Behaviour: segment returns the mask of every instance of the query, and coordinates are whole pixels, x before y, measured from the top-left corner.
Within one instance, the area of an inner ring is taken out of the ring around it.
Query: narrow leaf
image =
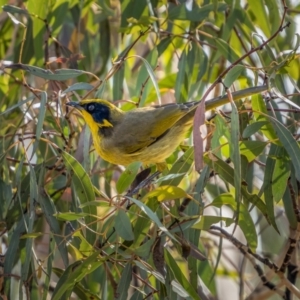
[[[200,8],[196,6],[191,10],[187,9],[186,4],[184,3],[179,5],[173,6],[169,6],[173,8],[169,10],[168,18],[171,20],[186,20],[192,22],[200,22],[209,16],[209,14],[213,12],[215,9],[215,5],[213,4],[209,4],[205,5]],[[223,3],[219,3],[217,6],[217,10],[220,11],[225,11],[227,7],[227,4]]]
[[[195,289],[190,283],[189,281],[182,272],[182,270],[178,265],[178,264],[168,250],[167,250],[163,253],[165,253],[165,258],[166,262],[171,270],[174,276],[178,282],[184,289],[185,292],[189,294],[192,299],[197,300],[201,300],[200,296],[198,294]]]
[[[223,221],[224,223],[225,221],[226,228],[234,223],[234,219],[232,218],[215,216],[204,215],[206,216],[201,216],[200,220],[192,226],[192,228],[202,230],[209,230],[211,226],[212,225]]]
[[[141,163],[139,162],[135,162],[126,167],[128,168],[124,171],[123,171],[118,180],[116,186],[118,193],[122,193],[127,189],[128,189],[130,185],[134,180],[141,166]]]
[[[295,139],[289,130],[281,123],[274,118],[273,117],[269,117],[270,121],[271,121],[280,141],[285,149],[289,155],[291,159],[295,170],[295,174],[298,181],[300,181],[300,151],[299,146]]]
[[[252,98],[252,107],[254,116],[256,120],[256,121],[260,121],[267,122],[266,124],[261,127],[261,130],[264,135],[271,141],[277,140],[278,139],[277,134],[276,134],[268,116],[266,107],[261,95],[253,95]]]
[[[144,201],[147,199],[153,198],[156,197],[159,202],[172,200],[182,198],[190,198],[190,196],[182,189],[180,187],[163,185],[164,186],[157,187],[155,190],[151,191],[144,196],[142,201]]]
[[[156,214],[147,206],[140,201],[134,198],[129,197],[125,197],[127,198],[131,201],[135,203],[153,222],[159,227],[162,232],[163,232],[173,240],[177,242],[178,242],[177,240],[169,231],[161,222]]]
[[[255,121],[255,122],[247,126],[243,132],[243,138],[248,138],[252,135],[256,133],[260,130],[262,126],[266,125],[270,122],[266,121]]]
[[[106,259],[98,258],[99,254],[99,250],[84,260],[75,262],[67,267],[63,274],[60,278],[56,285],[52,296],[52,300],[61,300],[63,295],[67,291],[73,290],[75,285],[79,282],[87,275],[91,273],[100,266],[101,266]]]
[[[40,104],[38,117],[36,129],[35,140],[33,147],[32,154],[33,155],[35,154],[38,147],[41,136],[43,131],[43,127],[46,111],[47,105],[46,107],[47,99],[47,94],[46,92],[42,92],[40,96],[41,99]]]
[[[190,147],[184,154],[184,155],[179,158],[172,166],[170,170],[166,176],[161,182],[160,185],[171,185],[175,186],[179,185],[182,180],[189,170],[194,163],[194,147]]]
[[[88,202],[92,202],[95,201],[95,196],[93,186],[89,177],[80,163],[76,159],[66,152],[60,149],[59,152],[60,152],[67,167],[72,173],[72,177],[73,186],[80,201],[80,204],[84,204]],[[86,233],[86,237],[88,242],[93,245],[97,237],[96,235],[97,227],[97,218],[92,216],[97,216],[97,208],[92,205],[82,207],[83,212],[87,214],[85,218],[85,223],[91,230],[87,228]]]
[[[72,69],[59,69],[52,72],[49,70],[44,69],[34,66],[18,63],[14,64],[12,64],[5,67],[5,68],[14,69],[21,69],[26,71],[35,76],[50,80],[62,81],[75,78],[83,74],[87,73],[84,71]]]
[[[115,227],[117,234],[125,240],[130,241],[131,241],[134,239],[134,235],[132,229],[131,223],[129,218],[127,214],[121,209],[120,209],[115,216]]]
[[[64,95],[69,92],[80,90],[90,90],[94,88],[94,86],[90,84],[83,82],[78,82],[72,85],[68,88],[63,91],[62,90],[62,95]]]
[[[244,141],[240,142],[239,146],[240,148],[240,154],[246,157],[249,163],[250,162],[251,162],[259,156],[263,151],[268,144],[267,142],[258,141],[254,141],[248,140],[250,141]]]
[[[117,290],[117,299],[120,300],[127,300],[128,298],[128,294],[131,281],[132,277],[132,266],[130,261],[129,261],[123,270],[122,275],[119,282]]]
[[[245,69],[245,67],[241,65],[236,65],[228,72],[224,80],[224,85],[229,88],[234,82],[234,81],[238,79],[241,74]]]

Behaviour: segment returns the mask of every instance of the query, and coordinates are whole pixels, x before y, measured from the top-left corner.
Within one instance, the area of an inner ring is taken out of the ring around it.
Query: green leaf
[[[116,184],[117,191],[120,195],[122,193],[127,189],[128,189],[130,185],[134,180],[141,166],[141,163],[139,162],[135,162],[126,167],[125,171],[123,171],[118,180]]]
[[[3,179],[1,177],[0,180],[0,203],[2,204],[0,207],[0,220],[5,220],[9,204],[13,196],[12,184],[10,183],[5,183]]]
[[[147,60],[141,56],[137,55],[133,55],[127,58],[133,57],[137,57],[142,60],[152,82],[156,92],[158,102],[162,104],[160,92],[156,79],[156,77],[151,66]]]
[[[131,300],[143,300],[144,298],[142,293],[137,290],[132,294],[132,295],[130,299]]]
[[[104,263],[103,262],[108,258],[98,258],[100,251],[96,251],[95,253],[85,259],[86,260],[77,261],[67,267],[63,274],[58,281],[53,292],[52,300],[61,300],[63,295],[67,292],[71,293],[75,285],[81,281],[86,275],[91,273]]]
[[[233,224],[234,222],[234,218],[222,217],[217,216],[213,216],[205,215],[206,216],[201,216],[199,222],[195,223],[192,227],[192,228],[200,230],[209,230],[211,226],[211,225],[224,221],[226,226],[227,227]]]
[[[275,160],[272,158],[277,156],[280,151],[280,147],[273,144],[271,144],[271,145],[266,162],[264,180],[259,194],[264,193],[265,203],[266,203],[268,215],[270,220],[275,223],[276,221],[275,217],[274,204],[274,197],[272,189],[272,175],[274,170]],[[278,231],[277,227],[276,230]]]
[[[111,32],[109,19],[105,19],[101,21],[99,25],[100,29],[99,51],[100,56],[102,59],[102,66],[100,71],[99,72],[100,75],[105,72],[108,60],[109,60],[111,53],[111,37],[112,33]],[[106,13],[110,14],[108,15],[112,15],[114,14],[113,10],[111,10],[105,2],[107,1],[103,0],[99,0],[102,5],[103,6],[100,7],[105,8]]]
[[[133,270],[132,269],[132,265],[130,261],[129,261],[123,270],[118,286],[117,291],[117,295],[116,299],[121,300],[127,300],[128,298],[128,294],[130,285],[132,278],[132,274]]]
[[[95,87],[93,85],[83,82],[78,82],[74,84],[69,87],[63,91],[62,90],[62,95],[66,94],[66,93],[79,90],[91,90]]]
[[[175,179],[179,177],[181,179],[183,179],[181,178],[187,174],[185,173],[180,173],[176,174],[170,174],[163,176],[159,177],[156,181],[155,179],[155,184],[159,184],[164,181],[166,181],[167,183],[167,181],[171,182]]]
[[[260,128],[262,132],[269,140],[273,142],[277,140],[278,138],[276,133],[267,115],[267,110],[264,102],[261,95],[254,95],[253,94],[251,103],[252,103],[253,114],[256,120],[256,121],[263,122],[268,122]]]
[[[17,69],[21,69],[26,71],[35,76],[50,80],[62,81],[75,78],[83,74],[87,73],[84,71],[72,69],[59,69],[52,72],[49,70],[44,69],[34,66],[23,64],[12,64],[7,66],[4,68]]]
[[[245,69],[245,67],[241,65],[236,65],[227,73],[223,82],[224,84],[227,88],[231,87],[231,86],[234,82],[234,81],[238,79],[241,74]]]
[[[143,258],[145,258],[149,257],[150,252],[153,246],[153,244],[155,240],[155,238],[151,238],[151,239],[134,249],[133,252],[134,254]]]
[[[160,183],[161,186],[166,185],[170,185],[177,186],[190,169],[191,167],[194,163],[194,149],[195,148],[191,147],[184,153],[184,155],[179,158],[172,166],[169,172],[168,171],[168,175],[176,174],[175,178],[174,176],[168,177]]]
[[[233,63],[239,59],[240,58],[239,56],[231,46],[225,41],[219,38],[217,38],[212,41],[216,46],[220,52],[229,62]]]
[[[268,144],[267,142],[257,141],[243,141],[239,143],[240,150],[240,154],[243,155],[247,158],[248,162],[251,162],[259,156],[263,151]]]
[[[184,3],[179,5],[174,6],[170,6],[171,8],[169,11],[168,18],[171,20],[185,20],[195,22],[200,22],[207,18],[208,17],[210,13],[214,12],[215,8],[214,4],[211,4],[205,5],[200,8],[196,6],[191,10],[187,9],[186,4]],[[223,3],[219,3],[217,7],[218,12],[219,11],[224,11],[228,8],[227,4]]]
[[[11,13],[7,12],[7,14],[11,20],[12,20],[14,24],[18,25],[22,25],[22,27],[26,27],[23,23],[16,19]]]
[[[243,132],[242,138],[248,138],[252,135],[256,133],[260,130],[262,126],[266,125],[270,122],[266,121],[256,121],[251,124],[247,126]]]
[[[271,34],[270,29],[270,24],[267,12],[266,11],[265,3],[259,0],[253,0],[249,1],[249,8],[248,8],[252,13],[255,19],[255,22],[264,33],[268,38]],[[272,17],[272,21],[273,23],[273,19]]]
[[[23,241],[18,238],[24,233],[25,229],[25,223],[28,223],[29,218],[28,213],[23,216],[23,218],[16,222],[16,225],[11,235],[6,253],[9,253],[4,261],[4,273],[6,274],[10,274],[11,270],[12,270],[16,263],[20,258],[20,250],[24,249],[24,243],[22,244]],[[9,277],[5,282],[5,288],[4,290],[6,295],[9,295],[10,285],[11,281]]]
[[[38,195],[38,190],[37,177],[35,171],[35,170],[31,165],[29,166],[30,170],[30,198],[29,205],[28,209],[30,217],[27,222],[26,227],[27,234],[31,234],[33,231],[33,229],[36,213],[34,202],[35,201],[39,198]],[[33,245],[33,239],[27,239],[26,242],[25,251],[25,255],[26,259],[22,261],[22,257],[21,259],[22,263],[21,272],[21,277],[23,281],[29,280],[28,279],[33,251],[32,249]],[[41,179],[44,176],[40,176]]]
[[[182,198],[190,198],[190,196],[182,189],[180,187],[163,185],[164,186],[157,187],[155,190],[151,191],[144,196],[142,201],[144,201],[147,199],[153,198],[156,197],[159,202],[172,200]]]
[[[153,222],[158,226],[160,230],[168,236],[174,241],[178,242],[177,240],[169,231],[161,222],[156,214],[150,208],[140,201],[136,199],[129,197],[126,196],[126,198],[127,198],[138,206]]]
[[[189,294],[192,299],[197,300],[201,300],[201,299],[198,294],[194,287],[191,285],[189,281],[182,272],[182,270],[178,265],[178,264],[168,250],[166,250],[164,251],[165,255],[165,258],[166,262],[173,274],[173,275],[181,286],[182,286],[185,292]]]
[[[87,241],[80,231],[75,231],[73,234],[73,236],[78,238],[80,241],[80,245],[78,250],[85,256],[92,255],[94,252],[94,246],[87,242]]]
[[[125,240],[130,241],[131,241],[134,239],[134,235],[132,229],[131,223],[129,218],[127,214],[121,209],[120,209],[115,216],[115,228],[118,235]]]
[[[28,15],[28,11],[12,5],[5,5],[3,6],[2,7],[3,11],[11,13],[16,13],[26,15]]]
[[[142,0],[127,0],[121,2],[121,12],[122,10],[121,19],[121,28],[124,28],[128,26],[128,21],[126,20],[132,17],[133,18],[138,19],[142,16],[143,12],[147,6],[147,5],[146,1]]]
[[[116,73],[114,74],[113,79],[113,100],[118,100],[122,99],[123,95],[123,87],[125,70],[124,63],[121,63],[121,64]]]
[[[139,74],[134,92],[137,95],[141,95],[139,100],[140,102],[140,107],[143,107],[149,100],[149,96],[150,98],[153,92],[155,101],[159,100],[160,102],[160,91],[158,94],[157,91],[159,88],[156,78],[157,77],[154,73],[153,69],[157,68],[158,62],[158,52],[156,48],[155,48],[149,52],[145,59],[149,63],[147,64],[143,63],[141,67],[140,66]],[[154,87],[156,85],[156,89],[153,89],[152,85],[153,83]],[[153,78],[155,78],[155,83],[153,82]],[[151,81],[149,81],[149,76],[151,79]],[[152,80],[152,84],[151,83]]]
[[[114,16],[115,13],[113,9],[110,8],[109,3],[108,1],[108,3],[104,0],[100,0],[98,1],[101,8],[101,10],[102,8],[107,16],[112,16],[110,17]]]
[[[295,139],[289,130],[281,123],[274,118],[273,117],[269,117],[270,120],[280,141],[285,149],[289,155],[293,164],[295,170],[295,174],[298,181],[300,181],[300,151],[299,146]]]
[[[50,10],[49,8],[49,13],[47,17],[49,24],[50,22],[52,36],[58,36],[60,32],[59,30],[61,29],[65,21],[66,17],[66,12],[70,10],[71,8],[71,1],[59,0],[52,3]],[[63,53],[65,57],[70,57],[71,52],[70,54],[66,47],[61,47],[62,53]]]
[[[231,107],[232,111],[230,115],[231,117],[231,129],[230,150],[230,156],[232,160],[234,167],[234,182],[235,194],[236,208],[236,212],[238,216],[238,218],[240,217],[240,213],[241,191],[241,182],[242,178],[241,171],[241,160],[239,142],[239,135],[240,129],[239,122],[240,122],[239,118],[239,114],[236,106],[234,102],[232,104],[231,102]]]
[[[56,213],[52,215],[58,219],[58,220],[67,221],[71,221],[78,220],[78,219],[86,217],[89,214],[85,213],[79,213],[70,212],[66,213]]]
[[[47,94],[46,92],[42,92],[40,95],[40,99],[41,99],[40,103],[40,107],[39,111],[37,124],[36,128],[35,141],[33,146],[32,155],[34,155],[35,154],[38,147],[39,142],[43,131],[43,126],[46,112]]]
[[[133,242],[133,246],[131,247],[138,248],[145,240],[145,236],[149,231],[153,223],[153,222],[145,212],[140,213],[140,208],[133,205],[132,205],[130,209],[130,213],[133,209],[133,214],[138,214],[140,217],[136,219],[136,221],[132,223],[135,238]],[[152,201],[154,200],[152,199],[144,203],[145,207],[146,206],[153,212],[157,210],[160,204],[156,201]]]
[[[34,238],[32,239],[39,237],[43,235],[43,233],[41,232],[33,232],[28,234],[24,234],[19,238],[21,239]]]
[[[193,99],[196,93],[199,93],[199,89],[201,85],[201,80],[207,71],[208,65],[208,58],[205,52],[201,46],[197,43],[195,41],[191,41],[189,45],[191,46],[188,48],[187,57],[187,64],[185,67],[186,73],[185,75],[187,83],[187,99]]]
[[[66,152],[60,149],[59,150],[66,166],[72,173],[72,177],[71,177],[73,185],[72,185],[75,190],[80,202],[80,204],[84,204],[88,202],[92,202],[95,201],[95,196],[93,186],[88,175],[85,171],[81,165],[76,159]],[[93,245],[97,237],[96,233],[97,229],[97,208],[92,205],[88,206],[83,206],[82,211],[88,215],[85,218],[85,223],[87,227],[86,234],[86,238],[89,243]]]
[[[44,283],[43,296],[41,300],[47,300],[48,293],[49,289],[52,272],[53,268],[54,254],[55,245],[55,241],[53,238],[52,240],[50,239],[48,248],[48,252],[49,254],[47,258],[47,272],[48,276],[46,276]]]
[[[274,198],[274,201],[277,203],[281,200],[287,188],[287,182],[290,176],[291,172],[291,161],[285,150],[281,147],[280,146],[280,150],[275,160],[274,171],[273,169],[272,178],[272,190]]]
[[[78,299],[83,300],[91,300],[89,299],[97,300],[101,300],[100,296],[99,295],[95,293],[90,291],[90,289],[86,288],[86,284],[78,283],[76,283],[76,284],[74,287],[70,288],[70,292],[68,293],[75,293],[78,297]],[[53,267],[53,271],[55,275],[59,278],[60,278],[63,276],[65,276],[64,270],[57,268]],[[65,295],[61,298],[63,299],[63,297],[67,294],[63,294]],[[42,299],[45,300],[47,299]]]
[[[34,55],[32,56],[34,59],[34,63],[37,65],[41,65],[44,54],[43,47],[40,46],[44,44],[44,37],[46,30],[46,25],[44,21],[47,17],[48,8],[47,10],[48,4],[48,0],[41,0],[37,2],[34,0],[28,0],[27,5],[26,3],[27,9],[34,17],[32,17],[33,24],[32,29],[33,45],[31,45]],[[39,18],[35,17],[38,16]]]
[[[286,215],[289,222],[289,226],[294,230],[296,230],[298,224],[297,219],[293,205],[293,201],[291,197],[290,189],[288,188],[286,188],[285,192],[282,198],[282,199],[284,206],[284,210]]]
[[[178,71],[176,79],[175,90],[175,97],[177,102],[186,102],[188,94],[187,95],[188,89],[187,76],[186,71],[187,57],[186,50],[184,50],[179,60],[178,67]]]
[[[40,200],[40,204],[42,209],[44,213],[45,218],[50,227],[52,233],[57,247],[59,251],[63,261],[65,268],[69,265],[68,253],[66,240],[63,235],[60,225],[55,217],[56,209],[52,199],[49,196],[46,191],[43,187],[39,187]]]
[[[1,116],[10,112],[17,108],[21,107],[24,104],[28,102],[33,100],[35,98],[32,96],[30,97],[29,97],[26,99],[21,101],[16,104],[11,106],[4,111],[0,113],[0,117]]]

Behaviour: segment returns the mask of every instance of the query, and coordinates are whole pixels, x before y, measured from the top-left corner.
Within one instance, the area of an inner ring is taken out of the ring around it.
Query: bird
[[[80,111],[84,120],[89,127],[91,132],[95,149],[98,154],[105,160],[113,164],[126,166],[137,161],[147,166],[154,164],[157,165],[158,170],[163,170],[166,166],[165,161],[175,150],[184,139],[192,126],[194,114],[199,102],[193,101],[179,104],[175,103],[138,108],[126,112],[121,110],[111,102],[101,99],[87,99],[79,102],[69,102],[65,105],[73,107]]]
[[[134,162],[140,162],[147,166],[156,164],[158,170],[163,171],[166,167],[165,160],[171,155],[184,139],[192,126],[195,110],[201,102],[197,101],[191,101],[184,103],[173,103],[137,108],[124,112],[111,102],[101,99],[85,99],[78,102],[71,101],[66,103],[67,106],[73,107],[80,111],[86,123],[89,127],[92,135],[94,146],[98,154],[105,160],[113,164],[126,166]],[[232,93],[232,98],[234,101],[268,90],[268,85],[253,87]],[[205,101],[205,107],[206,111],[225,104],[229,102],[227,94]]]

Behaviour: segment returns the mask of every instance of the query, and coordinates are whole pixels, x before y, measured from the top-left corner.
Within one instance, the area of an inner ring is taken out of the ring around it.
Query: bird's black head
[[[85,121],[90,128],[93,133],[97,132],[103,136],[109,137],[108,136],[112,135],[113,131],[113,127],[114,127],[116,123],[111,117],[111,110],[114,106],[104,100],[84,100],[80,102],[69,102],[65,104],[72,107],[74,107],[82,112],[81,113]]]
[[[94,121],[99,124],[104,124],[106,123],[105,120],[109,122],[110,122],[110,111],[109,107],[104,104],[95,102],[88,102],[90,103],[83,104],[81,105],[83,109],[87,112],[92,116]]]

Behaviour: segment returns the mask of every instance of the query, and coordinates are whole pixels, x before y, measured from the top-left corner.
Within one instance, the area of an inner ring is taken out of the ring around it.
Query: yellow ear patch
[[[99,127],[113,127],[113,126],[110,122],[105,119],[104,119],[102,124],[98,124]]]

